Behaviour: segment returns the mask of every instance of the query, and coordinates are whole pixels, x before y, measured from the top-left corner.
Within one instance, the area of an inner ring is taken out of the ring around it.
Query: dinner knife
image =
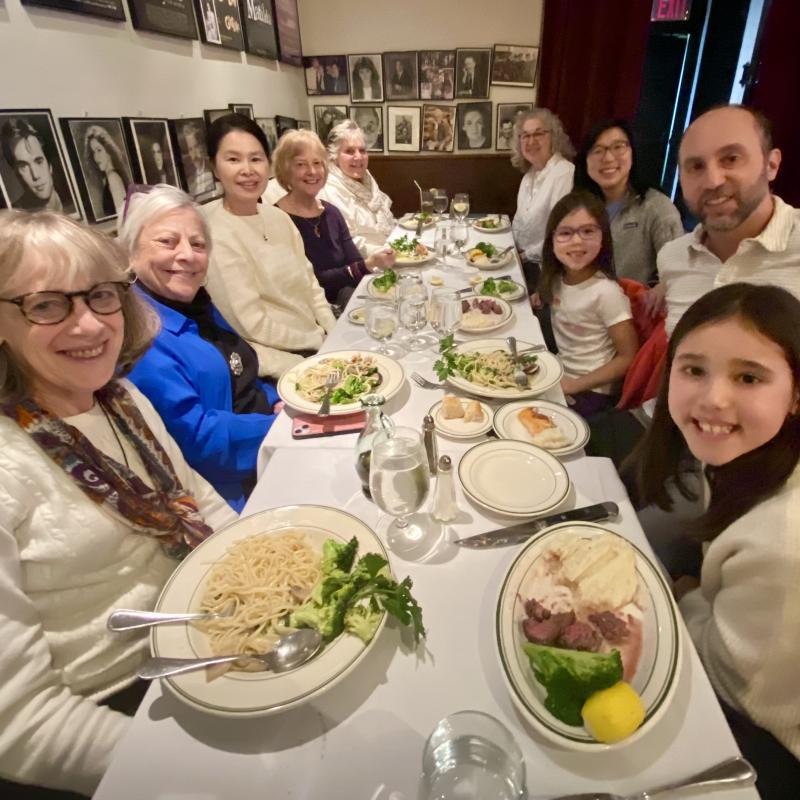
[[[560,523],[580,521],[585,522],[600,521],[615,518],[619,512],[618,504],[609,501],[574,509],[516,525],[490,531],[465,538],[456,539],[455,543],[462,546],[481,549],[482,548],[505,546],[522,543],[546,528]]]

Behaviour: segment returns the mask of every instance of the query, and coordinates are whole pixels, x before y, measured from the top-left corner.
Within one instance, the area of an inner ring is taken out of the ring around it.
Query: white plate
[[[509,230],[511,226],[510,223],[505,215],[485,215],[498,221],[499,226],[495,228],[486,228],[480,225],[480,219],[473,221],[473,228],[483,233],[500,233]]]
[[[527,288],[518,282],[506,279],[506,281],[514,284],[515,290],[500,294],[500,298],[509,302],[512,302],[527,296]],[[482,280],[473,287],[476,295],[488,297],[497,297],[494,295],[479,295],[486,280]]]
[[[404,371],[401,365],[392,358],[376,352],[353,350],[343,350],[322,353],[309,357],[283,374],[277,383],[277,390],[280,397],[289,407],[305,413],[316,414],[321,404],[320,402],[311,402],[300,395],[295,388],[296,382],[304,371],[324,359],[333,358],[347,359],[356,355],[373,357],[382,379],[381,384],[373,390],[384,396],[387,400],[399,391],[405,380]],[[333,417],[361,411],[360,399],[346,404],[331,405],[330,413]]]
[[[358,325],[365,325],[366,306],[360,306],[348,312],[348,320],[352,323]]]
[[[373,282],[376,278],[372,278],[367,285],[367,294],[371,297],[382,299],[393,300],[396,296],[396,289],[397,285],[396,283],[385,292],[381,292],[373,288]]]
[[[432,250],[428,250],[427,254],[410,256],[411,255],[396,255],[394,266],[396,267],[411,266],[416,266],[427,263],[435,258],[435,254]]]
[[[406,215],[399,220],[399,226],[405,229],[416,231],[419,221],[416,215]],[[423,223],[423,230],[431,227],[435,224],[435,220],[433,218],[429,218],[426,222]]]
[[[518,412],[524,408],[533,406],[542,413],[550,417],[569,442],[565,445],[554,448],[545,448],[554,455],[561,456],[573,453],[581,449],[590,439],[590,429],[585,420],[575,412],[564,406],[554,402],[543,400],[521,401],[507,404],[498,409],[494,414],[493,427],[500,439],[510,439],[524,441],[534,444],[533,438],[517,417]]]
[[[492,425],[492,409],[485,403],[478,401],[484,416],[482,420],[467,423],[460,418],[445,419],[442,409],[443,402],[439,401],[431,407],[428,413],[433,417],[436,430],[449,437],[462,439],[473,438],[479,436],[489,431]],[[463,399],[461,403],[467,403],[469,400]]]
[[[570,479],[563,465],[547,451],[528,443],[510,440],[481,442],[466,452],[459,462],[458,471],[459,478],[466,493],[478,504],[494,512],[515,517],[529,517],[544,514],[558,507],[567,496],[570,486]]]
[[[508,399],[515,400],[539,395],[559,383],[563,373],[563,366],[556,356],[548,352],[537,352],[538,371],[529,376],[529,388],[525,390],[514,387],[503,388],[487,387],[473,383],[458,375],[452,375],[447,379],[450,384],[468,393],[494,399]],[[458,345],[454,350],[459,353],[488,352],[499,349],[506,350],[507,345],[504,339],[480,339]],[[521,353],[533,344],[517,339],[518,351]]]
[[[478,299],[489,299],[498,304],[501,308],[501,314],[481,314],[481,318],[486,318],[485,321],[490,321],[492,324],[481,326],[475,326],[467,324],[464,318],[457,329],[466,333],[486,333],[494,331],[502,327],[514,318],[514,314],[509,304],[501,298],[486,298],[482,297]],[[471,303],[475,296],[473,295],[468,295],[461,298]]]
[[[583,727],[574,727],[557,720],[543,705],[547,692],[534,677],[530,663],[522,648],[526,640],[520,624],[525,617],[524,603],[530,596],[526,588],[526,580],[537,560],[543,556],[556,534],[560,535],[565,531],[574,531],[576,536],[591,537],[614,532],[592,523],[568,523],[549,528],[531,540],[517,556],[505,578],[498,598],[496,635],[502,670],[513,701],[523,715],[547,738],[569,749],[595,752],[622,748],[641,738],[663,714],[672,698],[679,677],[682,644],[677,619],[677,611],[671,592],[658,568],[634,545],[640,596],[643,605],[642,636],[642,652],[631,684],[641,697],[646,711],[645,720],[640,728],[627,739],[612,745],[596,742]]]
[[[268,715],[303,703],[330,689],[358,664],[375,643],[385,621],[385,615],[372,641],[366,645],[356,637],[344,633],[325,647],[322,653],[298,669],[285,673],[231,671],[208,683],[204,669],[165,679],[164,683],[180,699],[200,710],[227,717],[251,717]],[[208,575],[214,564],[225,555],[230,545],[243,538],[267,532],[279,533],[290,529],[305,532],[315,548],[321,552],[324,540],[332,538],[345,542],[354,536],[359,540],[358,557],[372,551],[387,557],[385,549],[371,529],[358,519],[342,511],[322,506],[307,505],[272,509],[241,519],[208,538],[179,564],[162,591],[156,606],[157,611],[181,613],[197,611]],[[165,625],[152,628],[150,639],[152,655],[170,657],[204,657],[212,654],[204,633],[192,625]]]
[[[468,253],[465,259],[467,263],[483,270],[492,270],[499,269],[506,266],[514,260],[513,248],[499,258],[494,257],[490,258],[483,254],[474,258],[472,258]],[[473,247],[469,249],[475,249]]]

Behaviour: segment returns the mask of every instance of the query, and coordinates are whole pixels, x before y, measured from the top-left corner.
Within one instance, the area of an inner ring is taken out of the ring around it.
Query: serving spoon
[[[301,629],[287,634],[280,638],[271,650],[266,653],[257,655],[245,654],[228,655],[194,659],[154,657],[145,662],[137,671],[138,677],[148,680],[176,675],[214,665],[242,660],[254,660],[263,664],[267,670],[278,673],[287,671],[298,667],[313,657],[322,647],[322,638],[318,631],[311,629]]]

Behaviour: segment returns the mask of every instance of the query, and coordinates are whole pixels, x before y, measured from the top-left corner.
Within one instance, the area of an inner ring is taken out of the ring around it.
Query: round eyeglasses
[[[519,137],[520,141],[525,142],[533,140],[540,141],[551,132],[549,129],[539,129],[532,132],[525,132],[521,133]]]
[[[559,228],[554,232],[553,237],[556,242],[563,243],[567,243],[571,241],[576,233],[581,240],[591,240],[601,235],[601,226],[589,224],[577,228],[563,227]]]
[[[70,292],[50,291],[43,291],[28,293],[11,299],[0,298],[0,302],[11,303],[17,306],[22,314],[29,322],[39,325],[53,325],[64,321],[74,310],[74,298],[81,297],[92,312],[99,315],[111,315],[121,310],[123,297],[133,282],[111,281],[96,284],[87,290]]]
[[[600,159],[604,157],[607,152],[611,152],[614,157],[622,157],[630,148],[630,142],[623,140],[618,140],[606,146],[602,145],[597,145],[589,149],[588,156],[594,159]]]

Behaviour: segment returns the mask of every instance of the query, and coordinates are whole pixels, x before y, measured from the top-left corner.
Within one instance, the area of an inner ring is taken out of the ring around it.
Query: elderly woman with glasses
[[[126,218],[120,230],[120,240],[126,246],[139,287],[160,318],[161,329],[153,344],[132,370],[130,378],[154,405],[191,466],[207,479],[237,512],[242,508],[256,481],[257,452],[275,417],[272,409],[278,398],[273,385],[258,378],[258,360],[253,348],[226,323],[204,287],[212,245],[207,226],[193,200],[181,190],[162,184],[146,194],[134,195]]]
[[[386,251],[386,242],[396,223],[391,211],[392,201],[380,188],[368,169],[369,157],[363,132],[353,120],[345,120],[332,128],[327,141],[329,164],[328,179],[319,196],[338,208],[344,217],[356,246],[364,258]]]
[[[631,278],[648,286],[657,282],[656,255],[665,243],[681,236],[684,232],[679,212],[667,196],[644,182],[638,174],[635,145],[631,128],[624,119],[599,121],[589,132],[576,159],[575,188],[591,191],[604,202],[610,219],[617,278]]]
[[[136,683],[135,671],[149,651],[146,636],[113,637],[106,630],[106,620],[114,608],[151,609],[179,559],[218,527],[234,521],[237,516],[207,482],[189,467],[150,402],[122,377],[151,344],[158,320],[140,296],[129,288],[126,257],[111,239],[53,212],[0,212],[0,560],[0,776],[0,797],[46,797],[24,783],[87,794],[94,792],[127,725],[120,692]]]

